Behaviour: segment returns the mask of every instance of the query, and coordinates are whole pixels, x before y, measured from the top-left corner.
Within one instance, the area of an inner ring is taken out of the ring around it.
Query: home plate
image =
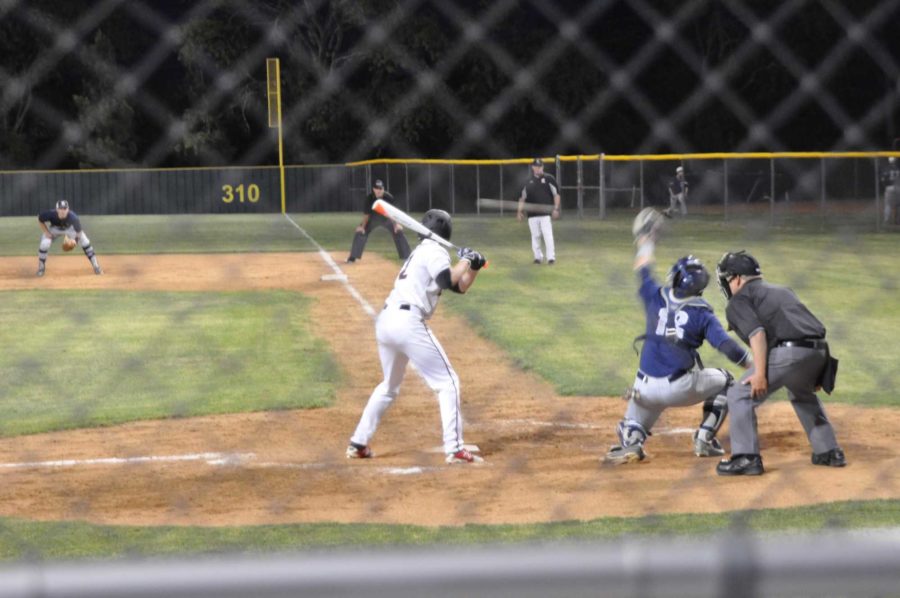
[[[479,453],[480,449],[477,445],[471,444],[464,444],[463,448],[473,453]],[[431,453],[443,453],[444,451],[443,446],[438,446],[427,450],[426,452]]]
[[[327,274],[321,276],[320,281],[335,281],[346,282],[348,277],[344,274]]]

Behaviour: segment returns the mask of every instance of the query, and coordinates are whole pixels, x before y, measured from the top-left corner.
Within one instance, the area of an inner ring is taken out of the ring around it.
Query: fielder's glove
[[[658,238],[664,223],[664,217],[658,211],[651,207],[647,207],[640,211],[633,222],[632,231],[635,241],[647,236],[654,241]]]
[[[63,250],[67,252],[73,250],[77,244],[76,240],[70,237],[66,237],[63,241],[62,246]]]

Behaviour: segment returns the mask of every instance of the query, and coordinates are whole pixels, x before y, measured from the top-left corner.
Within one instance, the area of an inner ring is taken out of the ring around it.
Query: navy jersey
[[[688,185],[686,181],[676,177],[676,178],[670,181],[669,187],[671,192],[676,195],[680,194],[687,191]]]
[[[55,209],[42,212],[39,215],[39,222],[49,223],[50,226],[62,229],[68,229],[71,225],[77,233],[82,232],[82,229],[79,218],[75,212],[70,209],[65,219],[60,219],[56,210]]]
[[[640,284],[639,294],[645,306],[646,320],[646,335],[640,357],[640,370],[651,377],[665,377],[694,368],[696,351],[705,340],[735,363],[742,363],[748,354],[725,331],[709,304],[700,297],[676,299],[668,287],[663,287],[656,282],[648,266],[639,269]]]

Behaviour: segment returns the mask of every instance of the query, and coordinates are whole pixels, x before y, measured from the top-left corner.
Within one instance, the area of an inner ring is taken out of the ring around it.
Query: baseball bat
[[[509,209],[515,211],[519,209],[519,202],[510,200],[499,200],[495,199],[479,198],[476,203],[483,208],[492,208],[496,209],[503,208]],[[550,214],[554,209],[553,205],[529,203],[524,203],[521,207],[525,210],[533,213],[545,213]]]
[[[425,238],[433,240],[446,248],[451,249],[459,250],[460,247],[439,236],[403,211],[382,199],[377,199],[373,205],[373,210],[381,215],[394,221],[409,229]],[[484,266],[487,267],[487,261]]]

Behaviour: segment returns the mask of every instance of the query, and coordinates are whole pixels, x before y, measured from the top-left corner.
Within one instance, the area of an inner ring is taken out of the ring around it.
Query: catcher
[[[38,277],[44,276],[48,252],[53,242],[57,237],[64,236],[63,245],[64,251],[71,251],[79,242],[95,273],[99,276],[102,272],[89,239],[82,229],[79,217],[69,207],[68,201],[60,200],[56,202],[55,209],[41,212],[38,217],[39,224],[43,232],[39,247],[39,265],[36,273]]]
[[[638,249],[633,266],[639,277],[639,293],[644,305],[646,317],[646,332],[634,341],[644,341],[640,356],[640,366],[633,385],[626,393],[628,403],[625,415],[616,428],[619,444],[611,448],[605,457],[605,462],[616,464],[642,461],[647,457],[643,446],[654,424],[666,408],[703,403],[702,421],[693,436],[693,450],[697,457],[723,456],[724,451],[716,436],[727,414],[726,392],[733,382],[731,374],[723,369],[703,367],[697,351],[705,339],[737,365],[749,366],[750,353],[739,346],[724,330],[709,304],[701,296],[710,279],[709,273],[699,259],[689,255],[678,260],[668,273],[668,286],[662,287],[654,279],[650,268],[663,216],[651,207],[638,214],[633,229]]]

